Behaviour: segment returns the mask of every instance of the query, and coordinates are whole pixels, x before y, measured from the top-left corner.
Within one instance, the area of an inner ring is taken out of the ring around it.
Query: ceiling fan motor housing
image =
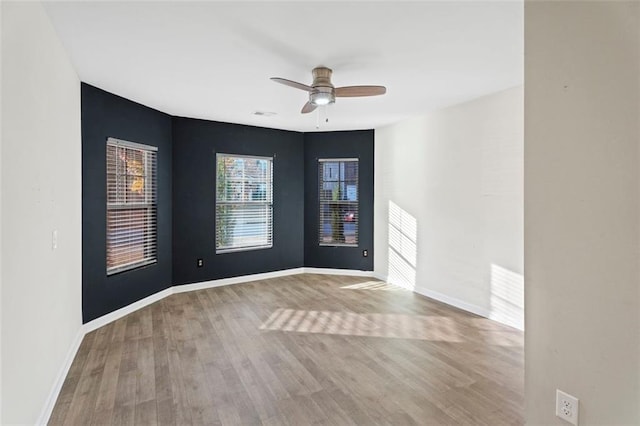
[[[335,90],[331,80],[332,70],[325,67],[318,67],[312,70],[313,77],[312,90],[310,91],[309,98],[310,103],[317,105],[325,105],[335,103]]]

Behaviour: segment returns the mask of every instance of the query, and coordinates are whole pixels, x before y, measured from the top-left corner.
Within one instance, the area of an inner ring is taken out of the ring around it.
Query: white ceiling
[[[173,115],[301,131],[314,131],[320,116],[322,131],[376,128],[422,113],[523,84],[523,6],[521,1],[497,2],[474,1],[470,2],[271,2],[209,2],[187,3],[149,2],[90,2],[70,3],[48,2],[45,7],[82,81]],[[365,98],[338,98],[336,103],[317,113],[302,115],[299,111],[308,98],[305,92],[271,82],[268,78],[276,76],[311,84],[311,68],[320,65],[334,69],[333,82],[335,86],[366,84],[385,85],[389,91],[384,96]],[[256,111],[276,112],[272,117],[252,115]]]

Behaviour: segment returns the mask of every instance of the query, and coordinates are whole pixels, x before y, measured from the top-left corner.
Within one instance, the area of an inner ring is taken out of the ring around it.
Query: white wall
[[[2,307],[2,245],[1,243],[2,239],[2,198],[1,194],[2,182],[2,174],[0,171],[0,310]],[[0,424],[2,420],[2,366],[2,316],[0,312]],[[0,102],[0,168],[2,164],[2,121],[3,120],[2,113],[2,102]],[[0,100],[2,99],[2,56],[0,53]],[[2,11],[3,9],[0,3],[0,47],[2,43],[2,33],[1,29],[2,17]]]
[[[1,332],[2,364],[2,424],[36,423],[61,368],[81,326],[81,145],[80,122],[80,82],[40,3],[20,3],[2,2],[2,154],[1,161],[2,279]],[[52,232],[58,230],[58,250],[52,250]]]
[[[525,191],[526,373],[527,423],[531,425],[568,424],[554,417],[555,390],[559,388],[580,398],[580,425],[640,425],[640,349],[639,202],[640,84],[640,2],[531,2],[525,5]]]
[[[377,130],[375,134],[375,234],[374,267],[377,275],[425,294],[519,328],[523,325],[523,87],[507,90]]]

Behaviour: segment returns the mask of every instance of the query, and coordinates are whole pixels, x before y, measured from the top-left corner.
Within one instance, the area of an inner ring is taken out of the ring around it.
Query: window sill
[[[273,246],[271,243],[270,245],[258,246],[244,247],[234,248],[216,249],[216,255],[221,254],[238,252],[247,251],[259,250],[272,248]]]
[[[107,271],[107,276],[115,275],[120,273],[137,269],[157,263],[157,259],[152,260],[148,260],[134,263],[117,267]]]

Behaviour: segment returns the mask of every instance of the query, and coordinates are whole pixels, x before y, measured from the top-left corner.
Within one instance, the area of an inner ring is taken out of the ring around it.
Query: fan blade
[[[335,97],[352,97],[373,96],[382,95],[386,93],[386,87],[382,86],[351,86],[339,87],[335,89]]]
[[[276,77],[272,77],[271,80],[278,83],[286,85],[292,87],[310,92],[313,89],[309,86],[304,84],[289,80],[281,78]]]
[[[301,111],[301,113],[305,114],[313,111],[318,107],[310,102],[307,102],[303,107]]]

